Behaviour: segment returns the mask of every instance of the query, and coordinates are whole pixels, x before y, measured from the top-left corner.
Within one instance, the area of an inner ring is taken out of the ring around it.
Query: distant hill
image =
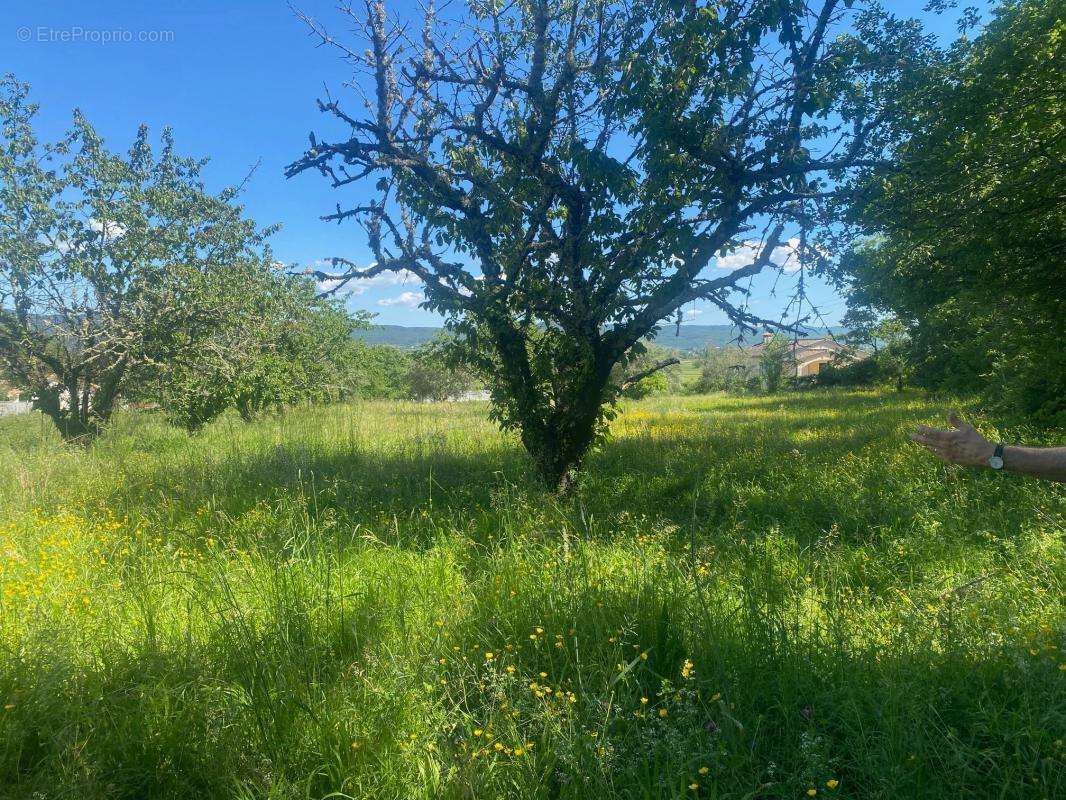
[[[684,351],[694,352],[703,350],[710,346],[723,346],[734,341],[738,335],[738,331],[733,325],[712,325],[682,324],[679,331],[674,324],[666,324],[651,341],[662,347]],[[746,337],[746,344],[754,343],[762,339],[758,334],[751,334]]]
[[[373,345],[389,345],[403,349],[414,349],[431,340],[444,329],[438,327],[422,326],[376,325],[372,329],[356,331],[355,337]]]
[[[737,330],[731,325],[708,325],[682,324],[679,335],[674,325],[667,325],[652,339],[658,346],[689,352],[701,351],[709,346],[724,346],[736,338]],[[403,349],[413,349],[429,341],[442,331],[441,327],[420,326],[379,325],[371,329],[356,332],[356,337],[371,344],[391,345]],[[753,344],[760,340],[759,333],[746,337],[745,344]],[[809,335],[818,336],[826,334],[825,328],[812,328]]]

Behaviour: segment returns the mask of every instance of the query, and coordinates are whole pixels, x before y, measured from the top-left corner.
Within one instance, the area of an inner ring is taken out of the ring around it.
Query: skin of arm
[[[953,429],[937,429],[922,425],[910,438],[921,444],[946,463],[989,469],[988,459],[993,455],[996,445],[988,441],[971,425],[962,421],[955,412],[948,417]],[[1046,448],[1007,446],[1003,452],[1003,469],[1012,472],[1058,482],[1066,482],[1066,447]]]

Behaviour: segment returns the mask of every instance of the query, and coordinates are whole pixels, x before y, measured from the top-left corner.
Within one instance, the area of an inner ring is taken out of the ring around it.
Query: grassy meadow
[[[127,414],[91,450],[66,450],[38,416],[0,419],[0,798],[749,798],[1060,798],[1066,796],[1066,492],[1056,485],[944,466],[904,438],[914,424],[942,419],[945,408],[915,393],[839,391],[760,397],[655,398],[626,405],[572,501],[558,502],[537,490],[516,441],[493,427],[484,404],[377,403],[302,409],[249,425],[227,417],[193,439],[150,415]],[[977,421],[986,434],[1025,435]]]

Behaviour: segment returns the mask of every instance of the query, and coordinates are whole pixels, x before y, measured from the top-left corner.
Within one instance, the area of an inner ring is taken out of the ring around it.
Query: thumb
[[[970,426],[961,420],[957,411],[952,411],[949,415],[949,423],[955,428],[961,430],[968,428]]]

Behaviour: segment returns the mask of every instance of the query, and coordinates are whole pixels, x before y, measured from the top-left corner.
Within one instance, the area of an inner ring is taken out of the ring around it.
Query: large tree
[[[163,133],[161,151],[153,154],[146,128],[141,128],[127,154],[110,152],[88,122],[76,113],[72,132],[56,143],[41,143],[32,129],[37,108],[28,101],[28,87],[9,77],[0,82],[0,360],[19,386],[34,392],[38,406],[68,439],[90,436],[109,420],[119,398],[146,379],[145,373],[209,337],[227,313],[224,288],[236,284],[249,264],[262,262],[264,234],[232,202],[236,189],[213,195],[206,191],[199,176],[204,162],[176,155],[169,131]]]
[[[978,37],[964,37],[898,90],[898,105],[908,113],[897,115],[889,131],[894,167],[865,181],[852,206],[853,223],[866,238],[841,260],[835,274],[850,287],[852,309],[891,313],[904,322],[909,336],[908,349],[920,383],[954,390],[981,391],[1002,410],[1051,423],[1066,422],[1066,298],[1066,112],[1063,75],[1066,59],[1061,3],[1021,0],[999,4]]]
[[[739,325],[774,324],[749,312],[743,291],[746,280],[789,253],[797,259],[799,230],[820,221],[824,202],[848,173],[879,158],[878,130],[887,114],[881,86],[907,69],[905,53],[917,49],[917,30],[834,0],[729,0],[710,2],[621,2],[617,0],[525,0],[511,4],[469,0],[452,20],[427,11],[420,38],[404,20],[389,20],[383,3],[370,0],[362,13],[346,8],[368,45],[345,44],[312,19],[307,22],[360,73],[351,85],[366,92],[360,107],[329,97],[319,105],[343,127],[339,138],[311,135],[309,149],[288,168],[288,175],[318,170],[337,188],[370,181],[377,195],[326,216],[338,222],[354,218],[364,226],[375,261],[367,267],[339,257],[318,278],[340,282],[405,269],[423,281],[427,307],[444,314],[488,384],[499,422],[518,431],[545,482],[562,490],[600,433],[619,388],[611,369],[641,354],[641,341],[692,301],[710,301]],[[707,271],[720,255],[751,256],[736,269]]]

